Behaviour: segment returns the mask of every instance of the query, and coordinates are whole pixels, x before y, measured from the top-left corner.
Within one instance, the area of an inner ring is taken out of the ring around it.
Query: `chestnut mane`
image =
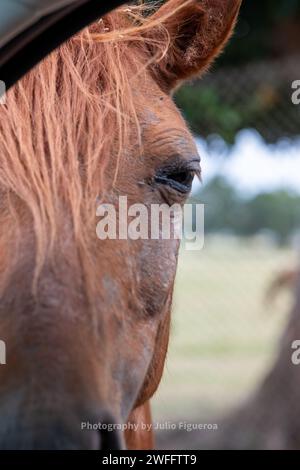
[[[157,3],[123,7],[108,15],[74,37],[50,55],[9,91],[6,105],[0,107],[0,184],[2,201],[10,206],[10,215],[14,213],[16,223],[14,237],[20,224],[20,215],[15,207],[26,207],[31,215],[36,241],[36,280],[46,260],[59,238],[58,216],[63,206],[68,209],[73,236],[82,258],[89,259],[88,227],[95,231],[95,217],[96,199],[104,195],[106,186],[105,171],[113,151],[119,162],[134,132],[136,142],[140,142],[140,131],[136,113],[131,81],[132,75],[145,74],[150,63],[160,60],[168,50],[170,39],[163,25],[164,18],[152,14],[157,10]],[[190,1],[172,0],[174,4],[173,14]],[[1,237],[7,236],[3,230]]]

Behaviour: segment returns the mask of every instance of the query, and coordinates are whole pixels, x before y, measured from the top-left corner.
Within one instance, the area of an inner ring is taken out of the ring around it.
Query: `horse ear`
[[[183,81],[194,77],[204,72],[223,49],[233,30],[242,0],[168,0],[156,13],[157,18],[163,18],[163,25],[170,38],[170,46],[163,59],[155,65],[156,72],[163,88],[170,91]]]

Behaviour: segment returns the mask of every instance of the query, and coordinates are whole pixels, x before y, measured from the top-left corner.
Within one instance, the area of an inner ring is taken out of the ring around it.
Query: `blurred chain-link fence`
[[[300,56],[292,56],[280,60],[259,62],[237,67],[228,67],[208,73],[205,78],[190,85],[183,87],[178,93],[176,99],[179,106],[183,111],[194,132],[204,138],[214,134],[220,135],[227,143],[233,143],[237,132],[242,129],[253,128],[257,130],[266,141],[272,143],[284,138],[292,138],[299,136],[300,108],[292,103],[292,83],[300,78]]]

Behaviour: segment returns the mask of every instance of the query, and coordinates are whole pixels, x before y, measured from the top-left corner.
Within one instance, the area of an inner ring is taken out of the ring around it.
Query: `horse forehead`
[[[138,106],[138,116],[142,131],[145,135],[158,134],[162,136],[164,133],[169,134],[173,133],[174,137],[178,137],[190,140],[192,137],[190,132],[180,112],[170,97],[162,93],[156,94],[151,98],[147,95],[143,97],[144,100],[142,104]]]
[[[167,155],[172,153],[190,156],[191,155],[197,155],[197,151],[195,143],[191,135],[187,130],[180,128],[172,126],[173,122],[169,124],[160,129],[158,128],[152,130],[151,135],[147,140],[146,144],[155,154],[157,150]]]
[[[197,155],[197,148],[191,133],[186,124],[186,123],[171,97],[163,92],[157,85],[149,81],[147,89],[144,85],[135,89],[134,94],[136,96],[138,115],[142,133],[143,143],[146,149],[154,153],[158,152],[167,154],[180,153],[184,156]]]
[[[142,125],[142,132],[144,144],[146,148],[150,148],[154,152],[160,149],[160,152],[164,151],[168,153],[172,152],[172,148],[176,154],[176,148],[179,153],[190,155],[193,154],[197,155],[197,150],[195,142],[190,132],[181,117],[180,115],[178,119],[172,119],[165,116],[166,115],[161,116],[153,110],[147,110],[145,113]]]

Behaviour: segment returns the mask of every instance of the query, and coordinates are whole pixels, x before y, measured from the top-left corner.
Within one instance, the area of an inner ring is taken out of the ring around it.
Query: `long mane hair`
[[[157,13],[158,3],[143,3],[133,6],[125,6],[104,17],[71,39],[55,51],[29,73],[8,92],[6,105],[0,107],[0,186],[2,205],[9,204],[10,214],[15,213],[14,237],[16,241],[20,218],[16,208],[22,204],[30,213],[36,241],[36,258],[35,281],[58,239],[59,231],[58,216],[63,206],[68,209],[73,236],[81,256],[90,267],[88,226],[95,230],[95,214],[96,200],[104,194],[107,188],[105,173],[113,151],[118,163],[134,132],[136,142],[140,142],[140,133],[131,81],[133,75],[141,75],[141,81],[152,63],[161,61],[170,46],[169,34],[163,24],[165,19]],[[169,0],[174,4],[167,15],[171,15],[191,1]],[[117,163],[114,178],[114,182],[118,171]],[[5,231],[0,236],[5,238]]]

